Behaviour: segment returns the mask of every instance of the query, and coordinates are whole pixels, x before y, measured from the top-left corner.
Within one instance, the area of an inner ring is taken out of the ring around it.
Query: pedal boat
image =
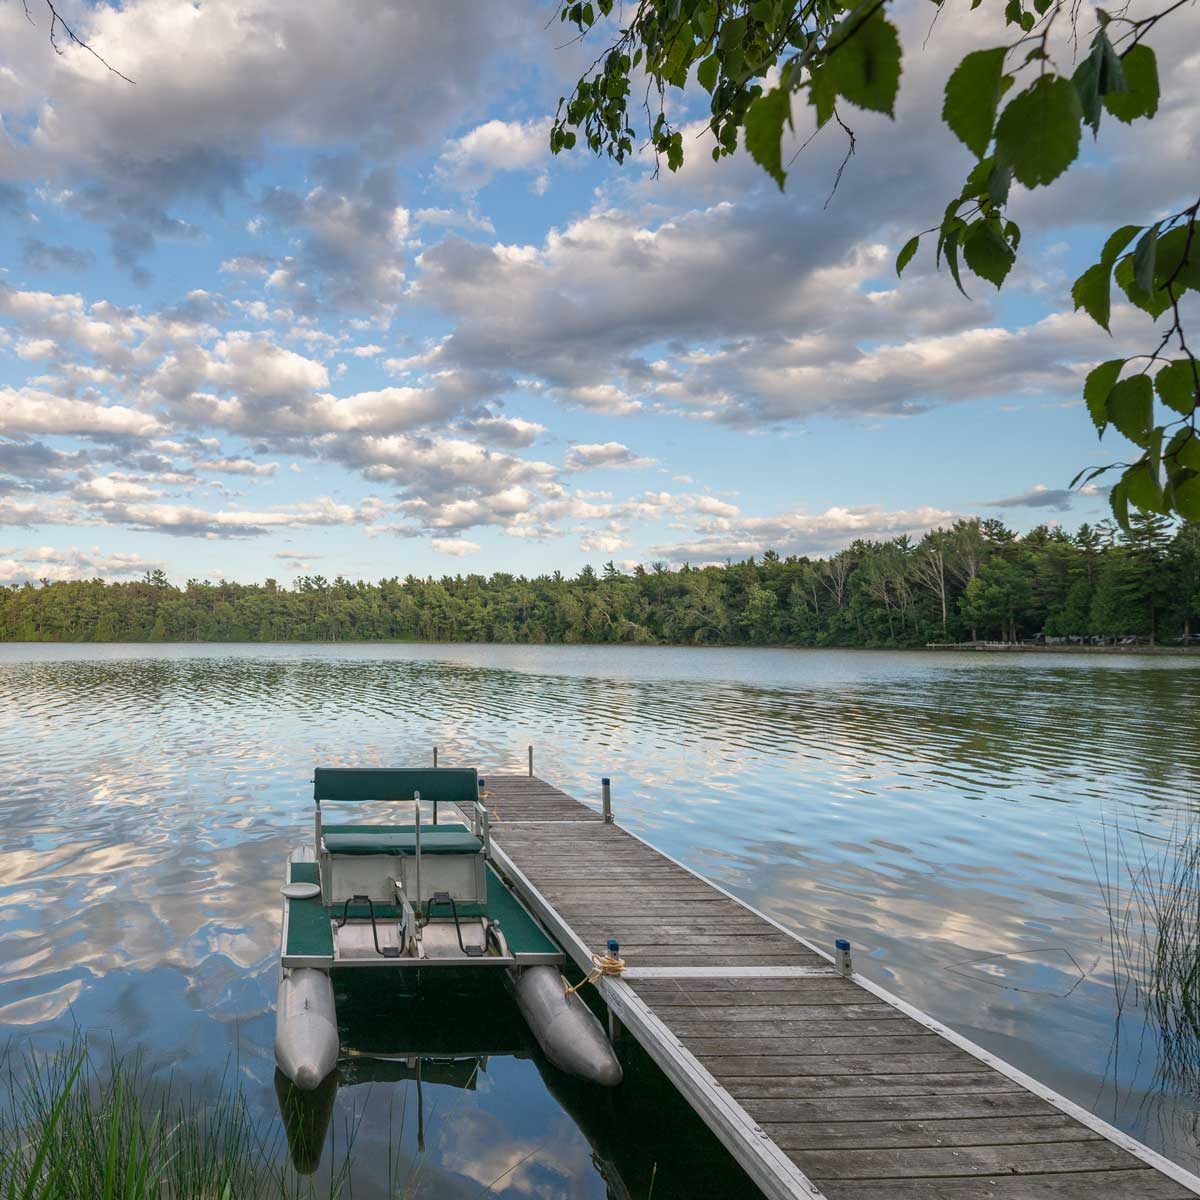
[[[505,972],[522,1016],[550,1062],[564,1072],[602,1086],[616,1086],[623,1073],[601,1024],[577,994],[568,994],[560,969],[566,957],[506,884],[493,863],[486,793],[475,768],[388,769],[318,768],[314,771],[314,840],[290,853],[285,878],[275,1052],[278,1069],[301,1090],[315,1090],[338,1065],[339,1043],[334,974],[364,970],[393,972],[397,997],[419,995],[424,982],[467,984],[479,972]],[[399,803],[412,819],[408,824],[324,824],[322,804]]]

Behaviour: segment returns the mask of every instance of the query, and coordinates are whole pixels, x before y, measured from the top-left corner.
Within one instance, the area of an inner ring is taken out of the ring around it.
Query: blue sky
[[[1119,309],[1112,341],[1070,309],[1069,286],[1111,227],[1167,214],[1187,198],[1200,148],[1198,14],[1185,11],[1159,49],[1165,96],[1148,156],[1141,129],[1103,124],[1100,139],[1054,188],[1013,200],[1025,234],[1021,262],[1002,295],[975,280],[965,301],[924,250],[898,282],[891,265],[903,240],[934,222],[971,162],[937,117],[945,76],[966,50],[1002,41],[993,17],[951,2],[922,50],[931,6],[898,5],[908,52],[896,121],[854,111],[857,151],[833,200],[824,204],[845,146],[829,128],[797,159],[784,195],[743,155],[711,163],[699,100],[689,93],[670,98],[690,151],[682,173],[655,179],[645,157],[624,166],[547,152],[548,114],[596,49],[570,44],[545,5],[414,3],[137,0],[120,8],[72,7],[79,32],[135,83],[126,84],[77,47],[55,56],[39,6],[0,8],[0,578],[135,577],[160,566],[173,578],[365,577],[469,571],[576,572],[585,562],[716,561],[764,552],[827,554],[858,538],[915,534],[965,515],[1000,516],[1017,528],[1103,517],[1104,495],[1063,493],[1076,469],[1105,459],[1077,399],[1087,365],[1152,339],[1147,318]],[[810,116],[797,107],[797,137],[808,137]]]

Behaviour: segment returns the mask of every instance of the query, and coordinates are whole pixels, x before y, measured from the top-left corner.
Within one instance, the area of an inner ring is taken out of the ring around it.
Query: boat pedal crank
[[[372,931],[374,947],[377,954],[383,957],[392,958],[399,958],[401,954],[400,948],[396,946],[390,946],[380,947],[378,939],[378,931],[372,899],[368,895],[360,894],[355,894],[344,902],[342,917],[337,922],[337,928],[341,929],[347,922],[349,915],[349,908],[351,904],[359,907],[366,906],[368,910]]]
[[[472,944],[466,946],[463,941],[461,926],[455,900],[449,892],[443,891],[433,893],[427,907],[427,914],[432,907],[449,905],[455,927],[459,949],[466,957],[483,957],[486,952],[486,947]]]

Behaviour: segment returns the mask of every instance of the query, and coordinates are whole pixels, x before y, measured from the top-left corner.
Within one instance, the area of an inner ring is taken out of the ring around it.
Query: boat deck
[[[867,1200],[1068,1200],[1102,1194],[1105,1200],[1175,1200],[1200,1194],[1199,1179],[855,973],[842,978],[827,955],[535,775],[486,775],[495,861],[528,906],[542,919],[581,969],[616,936],[628,968],[623,976],[599,981],[605,1000],[767,1196]]]
[[[351,964],[336,957],[333,922],[338,910],[331,911],[318,898],[289,898],[284,900],[284,916],[282,964],[286,967],[314,967],[320,969],[350,969],[361,965],[403,969],[438,966],[436,961],[371,958]],[[557,964],[562,962],[561,952],[499,881],[488,886],[486,905],[459,904],[458,911],[462,917],[485,915],[500,923],[508,940],[510,950],[519,965]],[[320,883],[318,866],[315,861],[293,861],[288,864],[287,882]],[[381,918],[399,916],[396,906],[381,903],[374,906],[375,914]],[[489,882],[495,877],[494,867],[487,868]],[[362,916],[364,912],[355,908],[353,915]]]

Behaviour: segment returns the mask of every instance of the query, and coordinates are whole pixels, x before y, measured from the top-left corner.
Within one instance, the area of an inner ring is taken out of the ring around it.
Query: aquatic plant
[[[7,1053],[0,1088],[0,1200],[258,1200],[341,1195],[348,1176],[349,1144],[329,1173],[327,1185],[299,1176],[292,1168],[278,1124],[265,1136],[254,1121],[242,1093],[228,1075],[203,1091],[150,1080],[139,1055],[111,1054],[103,1064],[80,1038],[50,1055]]]
[[[1160,1047],[1160,1075],[1193,1088],[1200,1086],[1200,825],[1181,817],[1164,835],[1137,827],[1133,832],[1133,848],[1118,826],[1105,824],[1102,854],[1091,858],[1108,916],[1111,967],[1119,1014],[1128,1003],[1144,1009],[1154,1028]]]

